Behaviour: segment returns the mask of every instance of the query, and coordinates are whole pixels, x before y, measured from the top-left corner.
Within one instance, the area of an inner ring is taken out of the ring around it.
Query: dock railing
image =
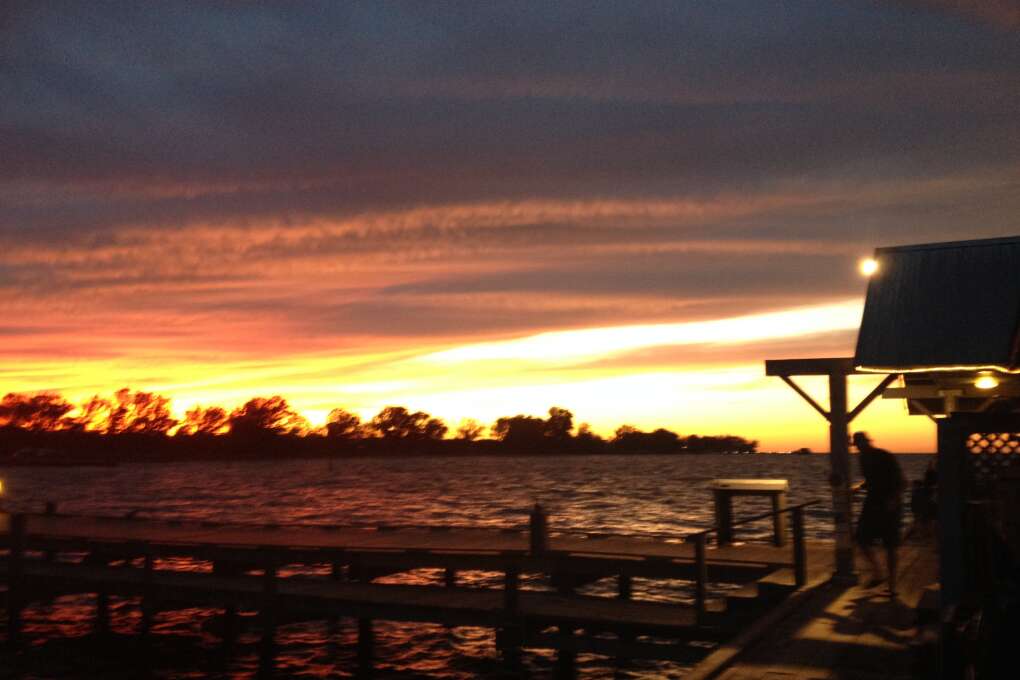
[[[195,522],[201,526],[236,526],[268,528],[304,528],[327,529],[354,528],[386,532],[412,528],[440,532],[462,529],[487,529],[524,535],[531,546],[520,551],[508,551],[517,555],[540,555],[548,551],[549,536],[576,536],[588,538],[630,537],[653,538],[650,534],[631,535],[614,532],[596,532],[575,528],[550,529],[543,511],[537,506],[532,512],[530,524],[511,526],[485,526],[352,523],[344,525],[289,524],[253,524],[203,521]],[[699,531],[669,535],[655,532],[654,539],[690,543],[694,546],[694,605],[699,623],[705,619],[709,570],[709,539],[714,536],[718,547],[728,542],[721,539],[719,527],[715,526]],[[797,588],[807,583],[807,553],[805,543],[804,509],[821,501],[810,501],[765,512],[730,523],[730,530],[785,513],[790,513],[793,579]],[[16,513],[10,515],[7,539],[9,598],[16,598],[24,553],[34,548],[26,530],[26,519],[34,513]],[[506,567],[504,583],[506,610],[511,613],[517,609],[521,566],[514,562]],[[137,553],[144,557],[145,582],[151,581],[154,555],[148,541],[127,541],[138,545]],[[265,595],[268,603],[273,600],[277,564],[265,570]],[[127,515],[96,517],[92,518],[130,522],[144,519],[133,511]],[[630,575],[620,573],[620,597],[627,598],[630,594]],[[56,504],[47,502],[43,517],[84,517],[80,515],[63,515],[57,512]],[[261,557],[268,555],[275,557],[280,550],[268,548],[255,551]],[[41,546],[46,560],[53,560],[53,545]],[[446,555],[474,549],[443,548]],[[12,600],[9,615],[17,616],[18,602]],[[594,546],[583,553],[598,554],[603,551]],[[173,525],[183,522],[165,519],[155,519]],[[453,579],[448,568],[446,578],[448,586]],[[148,625],[148,612],[143,612],[143,623]],[[17,631],[16,624],[8,630]],[[76,542],[70,540],[68,548]]]
[[[755,522],[784,513],[790,513],[792,517],[791,522],[794,584],[799,588],[807,583],[807,564],[804,523],[804,508],[820,503],[817,499],[776,510],[772,510],[728,524],[731,528]],[[699,621],[704,619],[706,611],[708,576],[707,542],[709,536],[714,534],[719,543],[719,526],[688,534],[684,541],[693,543],[695,550],[695,569],[694,594],[696,613]]]

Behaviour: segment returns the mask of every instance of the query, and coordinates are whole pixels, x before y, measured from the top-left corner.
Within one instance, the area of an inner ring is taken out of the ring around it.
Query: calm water
[[[709,481],[716,477],[785,478],[791,482],[790,503],[827,498],[828,459],[824,456],[620,456],[357,460],[330,465],[322,460],[309,461],[127,465],[111,468],[1,468],[4,509],[39,511],[47,499],[57,502],[61,512],[112,515],[135,511],[147,516],[257,523],[486,525],[504,527],[525,525],[529,507],[538,500],[549,510],[551,529],[673,536],[712,524]],[[113,600],[113,648],[99,648],[92,636],[93,600],[75,595],[26,612],[26,632],[33,646],[16,661],[27,677],[136,677],[141,672],[162,678],[193,677],[244,678],[257,674],[257,629],[242,637],[230,655],[221,654],[215,611],[196,609],[158,614],[154,647],[137,656],[127,653],[138,643],[135,634],[139,614],[135,602]],[[497,654],[491,629],[376,622],[376,675],[401,678],[547,677],[552,671],[553,655],[526,651],[522,669],[507,668]],[[333,629],[320,622],[285,625],[278,633],[277,673],[285,677],[351,677],[355,668],[353,622],[343,620]],[[613,659],[581,655],[577,662],[581,678],[640,678],[683,677],[684,664],[632,661],[620,667]],[[635,580],[635,597],[680,602],[690,597],[686,584]],[[829,538],[830,518],[824,504],[806,513],[808,536]],[[908,479],[919,479],[930,456],[899,456]],[[432,570],[391,578],[391,582],[434,582],[441,577]],[[496,574],[470,573],[464,576],[469,585],[488,586],[501,582]],[[767,538],[771,526],[764,522],[739,533],[738,540]],[[737,503],[736,516],[768,509],[755,498]],[[600,593],[614,584],[593,584],[587,592]],[[541,579],[531,579],[526,587],[545,588]]]

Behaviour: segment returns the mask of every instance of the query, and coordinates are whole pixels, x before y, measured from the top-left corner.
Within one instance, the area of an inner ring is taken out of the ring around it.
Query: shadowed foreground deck
[[[884,585],[871,589],[865,585],[841,586],[828,582],[817,583],[794,595],[746,632],[705,659],[687,676],[689,680],[760,680],[867,680],[927,677],[920,669],[933,667],[933,660],[924,657],[934,653],[934,646],[924,639],[918,613],[933,604],[926,595],[937,580],[937,554],[931,542],[912,542],[900,548],[901,567],[898,598],[892,599],[886,595]],[[858,556],[858,573],[868,574],[864,561]]]

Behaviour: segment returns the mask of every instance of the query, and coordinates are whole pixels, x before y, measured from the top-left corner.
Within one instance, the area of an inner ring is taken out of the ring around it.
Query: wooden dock
[[[910,542],[900,548],[900,573],[897,598],[888,597],[884,586],[870,587],[865,584],[842,585],[823,579],[809,585],[767,614],[755,624],[708,656],[687,676],[689,680],[870,680],[881,678],[896,680],[937,677],[937,629],[938,579],[937,554],[932,540]],[[857,573],[868,574],[868,568],[858,555]]]
[[[140,634],[147,634],[156,611],[197,605],[223,609],[227,632],[240,610],[258,611],[268,649],[276,626],[294,620],[352,617],[359,620],[359,658],[371,660],[372,620],[414,621],[489,627],[497,630],[498,644],[508,652],[523,647],[556,649],[566,661],[581,651],[631,658],[692,659],[704,653],[690,641],[726,641],[804,582],[832,572],[833,545],[803,540],[803,505],[782,510],[793,514],[792,539],[785,548],[770,544],[708,545],[712,530],[691,534],[685,541],[596,534],[549,534],[536,541],[535,531],[430,527],[373,527],[251,526],[129,518],[67,516],[55,513],[0,516],[0,547],[8,550],[0,568],[6,583],[7,639],[18,642],[21,609],[29,603],[68,593],[97,593],[96,629],[107,627],[109,596],[137,597],[142,611]],[[690,584],[677,590],[677,603],[644,601],[633,597],[633,578],[681,580]],[[382,577],[424,568],[436,569],[443,576],[431,585],[396,585],[378,582]],[[498,573],[502,588],[467,587],[457,576],[462,570]],[[616,581],[609,596],[582,595],[576,591],[603,578]],[[547,575],[549,588],[521,587],[522,573]],[[739,584],[723,594],[712,591],[715,583]],[[187,558],[187,571],[169,558]]]

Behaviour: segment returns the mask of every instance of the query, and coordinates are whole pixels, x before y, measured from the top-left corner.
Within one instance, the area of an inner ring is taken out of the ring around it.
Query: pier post
[[[560,625],[558,631],[559,642],[557,652],[555,676],[558,680],[573,680],[576,676],[576,652],[574,642],[573,630],[570,626]]]
[[[267,551],[264,558],[263,590],[260,616],[262,621],[263,633],[260,645],[260,672],[270,672],[274,664],[275,651],[277,575],[278,568],[276,555],[271,552]]]
[[[836,566],[834,578],[844,583],[856,583],[857,579],[855,570],[850,483],[851,475],[849,452],[849,415],[847,411],[847,378],[844,372],[834,370],[828,375],[830,400],[829,418],[830,424],[830,461],[831,471],[830,480],[832,495],[836,545]]]
[[[57,511],[57,504],[52,501],[46,501],[44,508],[44,515],[49,516],[55,515]],[[46,550],[44,553],[44,559],[49,562],[54,561],[55,554],[53,550]]]
[[[804,507],[797,507],[792,510],[793,551],[795,583],[797,587],[801,587],[805,585],[807,581],[807,573],[806,554],[804,530]]]
[[[450,588],[456,587],[457,572],[455,568],[450,567],[446,567],[444,573],[444,583],[445,587]]]
[[[703,532],[694,535],[695,547],[695,561],[696,565],[695,580],[695,599],[696,619],[699,624],[703,621],[705,614],[707,583],[706,534]]]
[[[24,514],[17,513],[9,515],[9,527],[10,537],[8,562],[7,625],[7,642],[12,645],[19,643],[21,630],[21,619],[22,609],[27,599],[24,580],[24,554],[26,538],[26,518]]]
[[[153,580],[154,574],[154,559],[151,547],[147,543],[144,547],[143,567],[144,583],[144,587],[141,606],[142,610],[142,631],[144,635],[148,635],[151,631],[154,612],[155,608]]]
[[[517,565],[508,565],[506,568],[504,582],[504,608],[508,614],[516,614],[519,602],[519,569]]]
[[[373,657],[374,637],[373,620],[366,618],[359,618],[358,623],[357,658],[357,673],[358,677],[370,677],[373,673],[374,661]]]
[[[109,634],[110,630],[110,609],[109,594],[105,589],[97,591],[96,598],[96,630],[98,634],[104,636]]]
[[[786,539],[786,515],[785,511],[787,506],[786,492],[771,494],[771,501],[773,516],[774,545],[778,547],[784,547]]]
[[[529,530],[530,528],[530,548],[532,555],[540,555],[545,553],[548,549],[548,518],[546,513],[541,504],[535,503],[530,515]]]
[[[621,599],[630,599],[632,594],[632,577],[628,574],[621,574],[618,575],[618,597]]]

